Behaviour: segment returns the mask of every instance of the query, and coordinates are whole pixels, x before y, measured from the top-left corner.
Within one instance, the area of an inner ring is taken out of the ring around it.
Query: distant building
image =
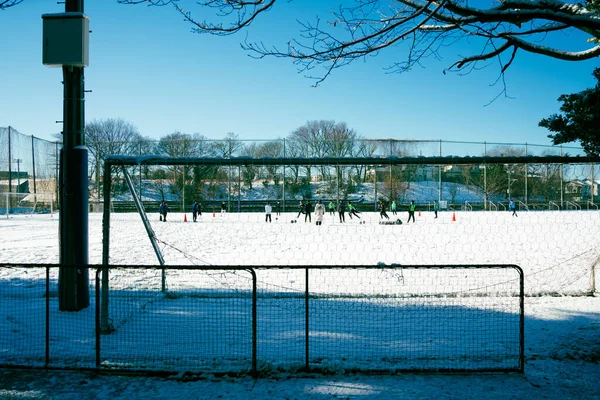
[[[576,201],[588,201],[592,200],[592,196],[597,199],[598,195],[598,188],[600,181],[593,181],[589,179],[583,180],[573,180],[566,182],[564,188],[565,194],[569,196],[571,200]]]

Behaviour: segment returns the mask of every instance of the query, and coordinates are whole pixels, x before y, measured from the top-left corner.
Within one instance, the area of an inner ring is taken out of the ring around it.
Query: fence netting
[[[90,305],[79,311],[61,311],[58,287],[59,266],[54,265],[9,265],[0,267],[0,314],[5,323],[0,326],[0,365],[70,368],[90,368],[181,373],[225,373],[266,375],[310,370],[331,373],[355,372],[444,371],[523,371],[523,282],[521,268],[506,265],[468,266],[330,266],[265,267],[252,269],[236,266],[211,267],[189,266],[152,266],[94,267],[89,279]]]

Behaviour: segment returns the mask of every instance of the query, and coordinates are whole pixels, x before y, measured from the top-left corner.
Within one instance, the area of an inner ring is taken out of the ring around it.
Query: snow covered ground
[[[199,223],[192,224],[190,215],[170,214],[168,223],[160,223],[155,215],[149,216],[168,264],[225,265],[242,261],[247,265],[274,264],[292,265],[329,264],[357,265],[384,263],[388,264],[513,263],[520,265],[526,273],[526,291],[537,296],[526,297],[525,350],[525,374],[405,374],[389,376],[343,375],[326,376],[282,374],[274,378],[254,380],[248,378],[206,377],[200,381],[110,375],[87,372],[0,370],[0,398],[101,398],[241,398],[305,399],[348,398],[354,399],[409,398],[505,399],[509,398],[586,399],[600,398],[600,386],[596,383],[600,372],[600,302],[597,296],[548,296],[543,294],[580,293],[592,288],[592,269],[600,255],[600,212],[523,212],[514,218],[508,213],[441,213],[437,220],[427,211],[417,216],[417,224],[379,225],[380,216],[374,213],[363,214],[360,222],[355,219],[340,223],[337,216],[326,216],[323,226],[303,222],[289,223],[297,215],[290,213],[280,216],[270,224],[264,223],[262,214],[203,215]],[[0,262],[58,262],[57,220],[56,216],[20,217],[0,220]],[[111,222],[111,263],[157,263],[138,216],[133,215],[115,215]],[[90,263],[101,263],[101,214],[90,214]],[[405,212],[396,217],[391,216],[406,222]],[[11,279],[1,269],[0,279]],[[0,311],[6,303],[0,296]]]

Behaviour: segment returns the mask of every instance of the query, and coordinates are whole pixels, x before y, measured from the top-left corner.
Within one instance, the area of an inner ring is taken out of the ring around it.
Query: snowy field
[[[285,374],[274,379],[222,378],[191,382],[134,377],[113,377],[87,373],[0,371],[0,398],[174,398],[348,398],[359,399],[400,398],[540,398],[559,399],[600,398],[597,378],[600,374],[600,302],[597,297],[566,296],[589,291],[593,284],[592,270],[600,255],[600,212],[565,212],[521,212],[517,218],[508,213],[444,212],[435,220],[431,212],[418,215],[416,224],[380,225],[378,213],[363,213],[360,221],[346,217],[346,223],[340,223],[338,217],[327,215],[322,226],[304,222],[290,223],[297,215],[290,213],[281,215],[270,224],[265,223],[261,214],[203,215],[195,225],[188,214],[170,214],[167,223],[159,222],[157,214],[149,217],[168,265],[313,265],[422,264],[489,263],[516,264],[524,269],[526,292],[536,296],[525,299],[525,374],[456,375],[334,376],[293,377]],[[54,216],[18,217],[0,220],[0,261],[15,263],[53,263],[58,261],[58,217]],[[111,221],[111,264],[158,264],[138,216],[116,214]],[[100,263],[102,254],[102,223],[100,214],[90,214],[90,263]],[[276,274],[264,277],[269,284],[282,284]],[[5,301],[0,293],[0,313],[6,321]],[[144,279],[127,283],[138,287],[145,285]],[[14,279],[2,268],[0,279]],[[395,216],[389,218],[406,221],[406,212]]]

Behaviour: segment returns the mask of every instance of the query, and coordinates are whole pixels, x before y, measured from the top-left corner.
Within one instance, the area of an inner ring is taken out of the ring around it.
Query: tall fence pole
[[[595,176],[594,165],[592,162],[591,167],[591,176],[590,195],[590,200],[593,205],[594,203],[594,188],[596,184],[595,181]]]
[[[564,184],[563,179],[563,167],[564,163],[560,162],[559,174],[560,180],[560,203],[561,209],[564,209],[564,203],[563,205],[564,200],[563,189]],[[563,155],[563,151],[562,144],[560,148],[560,152],[561,158]]]
[[[109,279],[110,245],[110,219],[111,197],[111,188],[112,184],[111,173],[111,164],[105,161],[104,166],[103,191],[103,221],[102,225],[103,235],[103,243],[102,241],[103,251],[102,256],[101,289],[100,305],[96,304],[96,307],[100,307],[100,332],[106,334],[114,330],[109,320]]]
[[[309,354],[309,338],[310,334],[309,325],[309,270],[307,267],[305,270],[305,366],[307,373],[310,369]]]
[[[57,211],[62,205],[59,201],[60,190],[59,181],[59,168],[60,164],[59,159],[59,142],[55,142],[55,195],[56,193],[55,198],[57,206]]]
[[[8,126],[8,178],[8,192],[10,193],[12,190],[12,166],[11,139],[11,126]]]
[[[440,164],[438,167],[438,205],[442,198],[442,167]],[[440,138],[439,145],[439,154],[441,158],[442,156],[442,141]]]
[[[525,164],[525,205],[528,206],[528,176],[529,164]],[[525,145],[525,155],[528,155],[528,146],[526,142]]]
[[[283,208],[283,212],[287,211],[286,210],[286,169],[284,164],[283,169],[283,187],[282,194]],[[286,156],[286,141],[287,140],[283,139],[283,153],[284,159]]]
[[[34,140],[35,142],[35,138],[32,134],[32,167],[33,181],[34,201],[37,202],[37,196],[34,195],[37,194],[36,185],[36,178],[35,159],[35,147]]]

